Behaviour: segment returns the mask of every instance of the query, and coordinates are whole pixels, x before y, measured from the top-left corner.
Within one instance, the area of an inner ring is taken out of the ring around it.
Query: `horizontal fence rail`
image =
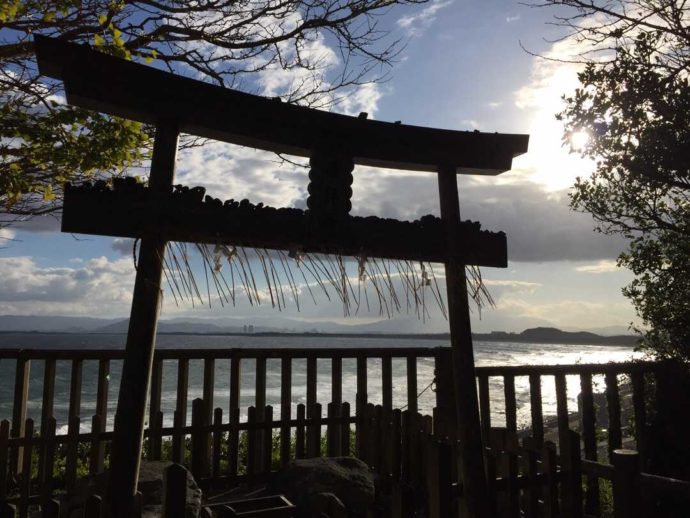
[[[150,460],[170,460],[187,464],[206,488],[267,475],[292,459],[322,455],[356,455],[375,467],[384,465],[392,482],[422,462],[409,446],[409,428],[453,442],[455,438],[450,349],[441,347],[401,347],[397,348],[157,349],[152,374],[144,455]],[[0,349],[0,372],[12,383],[5,383],[0,400],[6,419],[0,423],[0,501],[10,501],[24,514],[28,506],[74,488],[81,476],[98,474],[108,467],[117,376],[124,350],[28,350]],[[489,445],[492,427],[503,426],[508,434],[528,438],[534,451],[543,451],[545,443],[568,444],[570,430],[579,432],[586,481],[584,498],[587,514],[599,514],[599,478],[605,478],[590,465],[604,466],[612,461],[614,451],[624,446],[637,449],[643,459],[647,451],[645,395],[655,388],[654,380],[665,364],[650,362],[566,365],[477,367],[477,383],[484,440]],[[372,449],[380,437],[402,437]]]

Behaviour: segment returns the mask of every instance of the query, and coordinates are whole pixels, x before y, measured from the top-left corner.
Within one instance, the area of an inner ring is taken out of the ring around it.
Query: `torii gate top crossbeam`
[[[439,165],[456,167],[457,173],[495,175],[510,170],[513,158],[527,151],[528,135],[520,135],[444,130],[371,120],[302,107],[213,85],[107,55],[84,46],[35,35],[35,47],[40,73],[64,82],[67,100],[70,104],[146,123],[155,123],[161,120],[175,120],[181,132],[280,153],[309,156],[314,145],[325,137],[345,145],[356,163],[372,166],[435,172]]]

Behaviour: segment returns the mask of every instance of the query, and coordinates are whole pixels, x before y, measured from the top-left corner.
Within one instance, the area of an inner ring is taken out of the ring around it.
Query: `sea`
[[[444,347],[450,345],[448,339],[331,336],[177,335],[164,334],[157,337],[157,348],[211,349],[244,348],[360,348],[410,347]],[[629,346],[516,343],[512,342],[474,341],[475,362],[477,366],[536,365],[621,362],[641,357]],[[2,333],[0,337],[0,349],[112,349],[123,348],[126,336],[122,334],[82,334]],[[66,433],[69,404],[70,361],[57,361],[54,412],[59,433]],[[83,361],[83,387],[80,406],[83,430],[88,432],[95,407],[98,361]],[[434,358],[419,358],[418,363],[418,406],[421,413],[431,413],[435,402],[433,379]],[[161,406],[165,426],[171,426],[176,402],[177,365],[175,361],[164,361]],[[12,418],[15,360],[0,358],[0,420]],[[28,414],[38,425],[42,405],[43,361],[32,361],[30,374]],[[226,422],[229,403],[229,360],[217,360],[215,367],[214,407],[222,407]],[[267,360],[267,404],[273,405],[275,419],[280,415],[280,363],[276,358]],[[242,419],[246,419],[246,409],[254,403],[254,360],[243,360],[240,397]],[[393,358],[393,406],[404,409],[406,403],[406,359]],[[296,405],[306,402],[306,360],[294,359],[292,369],[292,391],[293,417]],[[519,427],[528,427],[530,412],[528,377],[519,376],[515,379]],[[505,422],[502,377],[490,377],[492,425],[499,426]],[[356,365],[354,359],[344,358],[343,363],[342,393],[344,401],[350,401],[354,406],[356,386]],[[317,385],[319,403],[328,403],[331,399],[331,383],[330,360],[320,359],[317,365],[318,376]],[[381,360],[368,359],[368,399],[375,404],[381,402]],[[112,428],[121,371],[121,361],[112,361],[109,379],[109,398],[107,428]],[[202,396],[203,370],[202,360],[190,360],[188,420],[191,415],[191,400]],[[554,377],[544,376],[542,380],[543,411],[545,416],[556,415]],[[567,376],[568,407],[570,411],[577,411],[577,399],[580,389],[578,376]],[[603,379],[595,375],[594,391],[603,391]]]

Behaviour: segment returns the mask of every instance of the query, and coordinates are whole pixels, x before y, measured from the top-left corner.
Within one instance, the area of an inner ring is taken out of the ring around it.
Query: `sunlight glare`
[[[588,144],[590,139],[589,134],[585,131],[575,131],[570,136],[570,145],[573,151],[579,152],[583,150]]]

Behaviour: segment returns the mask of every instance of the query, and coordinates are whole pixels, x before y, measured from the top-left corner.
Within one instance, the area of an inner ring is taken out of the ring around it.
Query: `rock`
[[[330,518],[347,518],[347,512],[345,507],[341,501],[332,493],[315,493],[310,496],[309,503],[309,512],[314,516],[327,516]]]
[[[365,515],[368,508],[374,502],[375,494],[374,477],[368,466],[360,460],[352,457],[318,457],[316,458],[294,460],[280,470],[276,475],[272,484],[275,492],[285,494],[298,508],[301,513],[308,512],[312,496],[321,493],[331,493],[341,501],[350,516]]]
[[[165,461],[142,461],[140,467],[138,489],[142,494],[142,518],[158,518],[162,516],[163,481],[163,473],[166,467],[172,463]],[[70,517],[73,510],[81,517],[84,504],[89,495],[94,493],[103,495],[108,485],[110,471],[107,470],[93,477],[89,477],[78,481],[74,490],[70,495],[64,498],[61,504]],[[192,475],[187,470],[187,489],[185,518],[199,518],[201,507],[202,493]]]

